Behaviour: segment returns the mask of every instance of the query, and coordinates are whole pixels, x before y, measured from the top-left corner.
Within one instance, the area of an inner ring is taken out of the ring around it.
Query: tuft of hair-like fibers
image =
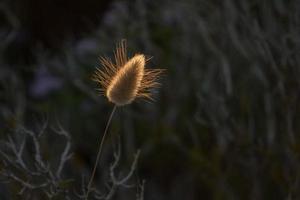
[[[122,40],[117,46],[115,54],[115,64],[108,58],[100,58],[101,64],[103,69],[97,68],[93,76],[93,80],[99,83],[102,89],[100,89],[107,98],[111,102],[118,106],[121,106],[132,103],[136,98],[140,98],[152,99],[150,90],[159,86],[159,84],[157,81],[158,78],[163,71],[162,69],[146,69],[145,67],[147,60],[143,54],[137,54],[129,59],[127,58],[126,41]]]

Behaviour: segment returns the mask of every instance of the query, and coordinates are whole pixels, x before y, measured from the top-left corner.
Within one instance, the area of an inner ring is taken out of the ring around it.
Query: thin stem
[[[116,105],[115,105],[110,115],[107,123],[106,126],[105,130],[100,143],[97,156],[96,160],[92,173],[91,177],[88,184],[87,192],[85,200],[88,200],[88,196],[90,192],[91,185],[93,181],[97,167],[98,163],[99,162],[102,150],[105,138],[107,134],[108,130],[110,124],[115,111],[117,107]]]

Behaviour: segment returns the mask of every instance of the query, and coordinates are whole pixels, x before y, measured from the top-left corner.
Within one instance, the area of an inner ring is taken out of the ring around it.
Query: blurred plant
[[[77,40],[71,35],[64,44],[64,48],[53,53],[47,48],[31,49],[37,61],[31,65],[24,61],[18,66],[12,66],[1,59],[0,76],[0,120],[5,122],[0,124],[0,132],[5,134],[8,127],[13,127],[24,121],[30,124],[32,113],[47,113],[57,116],[72,134],[74,150],[82,156],[81,164],[88,169],[92,168],[90,160],[96,149],[95,139],[99,134],[99,130],[105,127],[105,118],[108,108],[105,99],[97,97],[91,87],[90,76],[99,53],[109,54],[111,47],[115,41],[125,37],[131,42],[130,48],[139,50],[155,57],[151,62],[170,67],[158,100],[157,105],[135,103],[128,107],[116,118],[112,127],[115,130],[122,130],[122,141],[125,160],[127,155],[133,155],[137,146],[142,149],[143,155],[139,167],[139,173],[147,179],[147,192],[145,198],[158,200],[171,199],[298,199],[300,195],[299,185],[300,167],[299,157],[300,153],[300,97],[299,22],[299,1],[275,0],[277,1],[245,0],[208,1],[204,0],[164,0],[158,1],[138,0],[133,3],[125,0],[115,0],[106,12],[98,29]],[[47,67],[47,77],[59,78],[63,84],[40,99],[27,92],[41,82],[31,76],[40,76],[39,72],[43,67]],[[103,148],[103,166],[109,162],[110,147]],[[78,173],[83,170],[73,163],[70,168]],[[20,61],[23,59],[13,51],[13,59]],[[1,29],[9,35],[12,26]],[[95,176],[99,182],[105,180],[100,174]],[[0,195],[5,194],[8,189],[1,187]],[[126,192],[120,199],[131,199]]]
[[[43,150],[42,144],[46,138],[46,133],[47,123],[45,123],[37,134],[36,133],[23,127],[18,128],[13,136],[9,136],[7,141],[1,141],[0,157],[2,158],[0,176],[2,178],[1,182],[17,184],[18,195],[22,196],[22,199],[33,199],[37,198],[58,199],[84,199],[86,196],[86,187],[83,180],[81,187],[81,192],[78,192],[73,188],[74,184],[75,178],[65,178],[62,174],[68,160],[70,160],[73,154],[71,152],[71,139],[69,133],[62,128],[60,125],[58,129],[52,128],[52,132],[65,138],[64,148],[60,153],[57,164],[50,161],[56,159],[53,157],[47,159],[47,154]],[[139,155],[139,150],[135,155],[134,160],[128,173],[121,178],[119,175],[116,175],[116,168],[119,164],[121,156],[121,151],[120,142],[118,142],[117,150],[114,154],[114,161],[111,165],[109,174],[109,178],[107,182],[107,189],[104,193],[95,188],[91,188],[93,199],[99,199],[111,200],[117,189],[121,187],[129,188],[135,185],[128,185],[129,181],[132,177],[136,168]],[[144,185],[139,183],[140,192],[137,193],[138,199],[141,199]],[[49,153],[52,153],[50,148]]]
[[[68,195],[69,191],[62,187],[61,186],[65,185],[72,181],[72,179],[66,179],[62,178],[62,171],[67,161],[71,158],[72,154],[70,151],[71,147],[71,142],[69,134],[63,129],[61,127],[57,130],[53,130],[53,132],[65,138],[64,150],[61,152],[59,162],[55,167],[50,165],[49,161],[46,160],[41,147],[41,141],[43,138],[47,127],[47,123],[45,123],[40,131],[36,133],[23,127],[16,130],[15,140],[12,136],[8,136],[8,141],[1,141],[2,145],[1,146],[0,153],[3,160],[3,167],[1,170],[1,174],[7,181],[18,183],[21,187],[18,194],[24,196],[24,199],[32,199],[36,190],[47,195],[48,199],[52,199],[56,196],[63,194]],[[33,153],[31,156],[30,148],[33,144]]]

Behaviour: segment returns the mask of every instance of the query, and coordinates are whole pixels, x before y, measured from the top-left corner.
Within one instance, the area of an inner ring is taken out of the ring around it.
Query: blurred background
[[[158,1],[144,0],[81,0],[0,0],[0,111],[1,169],[0,199],[77,199],[63,196],[81,188],[82,182],[87,182],[95,160],[98,145],[113,105],[96,92],[97,85],[91,80],[95,67],[99,66],[99,55],[112,57],[116,43],[127,38],[129,57],[138,52],[154,57],[146,64],[150,68],[162,68],[167,70],[161,80],[162,85],[160,89],[153,91],[155,102],[151,103],[139,100],[116,111],[94,182],[95,187],[104,193],[107,187],[111,165],[119,138],[121,147],[120,174],[129,172],[136,152],[140,149],[140,155],[130,181],[131,188],[119,187],[111,199],[179,200],[218,199],[300,199],[300,35],[300,2],[296,0],[210,0],[162,0]],[[37,154],[34,140],[24,142],[25,129],[38,134],[42,126],[47,133],[39,142],[43,162],[49,164],[49,169],[55,168],[66,145],[66,141],[61,134],[53,134],[55,127],[63,127],[71,141],[70,152],[74,153],[66,162],[59,177],[67,180],[55,187],[61,194],[50,196],[47,186],[31,188],[24,183],[43,181],[43,175],[37,180],[32,178],[30,171],[38,168],[31,159]],[[14,162],[14,157],[22,148],[24,161],[29,167],[27,172],[20,162]],[[95,196],[90,199],[102,199]],[[21,181],[11,175],[16,175]]]

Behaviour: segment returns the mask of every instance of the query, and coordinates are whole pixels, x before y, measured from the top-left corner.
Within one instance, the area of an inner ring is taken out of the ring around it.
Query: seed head
[[[157,80],[159,76],[163,71],[162,69],[145,69],[145,65],[147,60],[143,54],[137,54],[129,59],[127,58],[126,41],[122,40],[117,46],[115,53],[115,64],[108,58],[101,57],[100,60],[103,69],[97,68],[93,76],[93,80],[100,84],[100,91],[107,97],[109,101],[119,106],[129,104],[137,98],[141,97],[152,100],[150,90],[159,86]]]

